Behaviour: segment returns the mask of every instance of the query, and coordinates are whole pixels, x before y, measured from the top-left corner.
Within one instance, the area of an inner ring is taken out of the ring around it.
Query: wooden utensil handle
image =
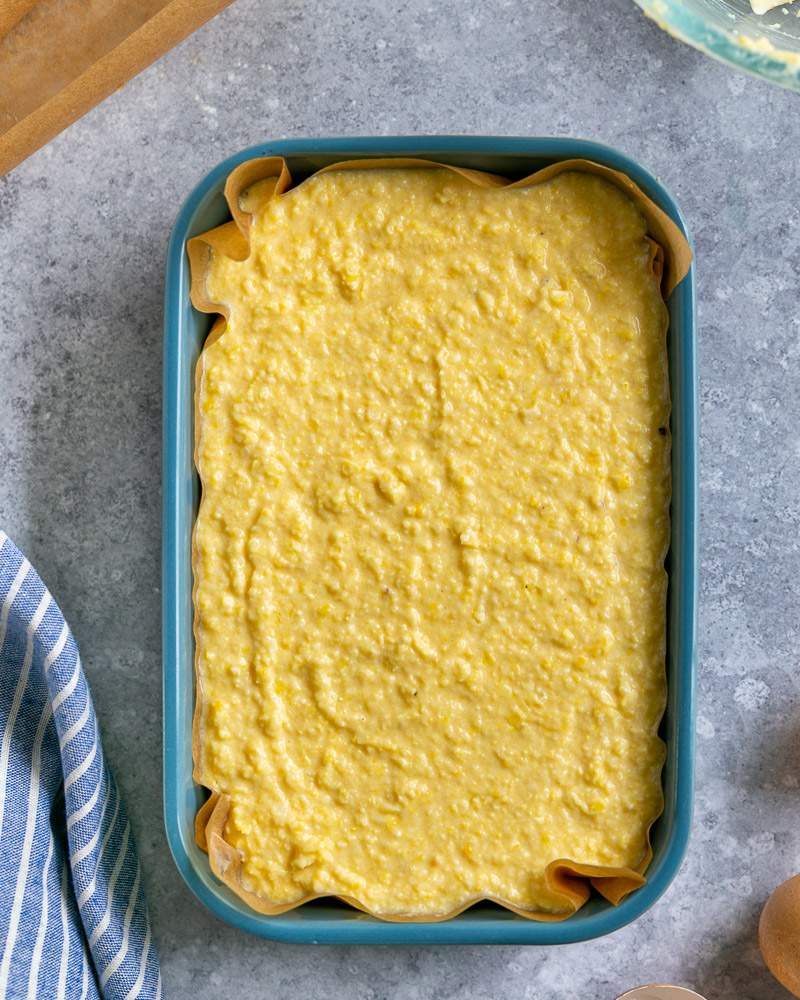
[[[38,0],[5,0],[0,6],[0,38],[6,34],[37,4]]]
[[[226,6],[231,0],[109,0],[12,0],[0,0],[3,23],[10,23],[24,9],[29,15],[0,37],[0,176]]]

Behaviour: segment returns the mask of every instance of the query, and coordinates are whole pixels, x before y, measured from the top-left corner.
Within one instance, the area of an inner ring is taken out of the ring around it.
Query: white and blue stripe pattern
[[[26,559],[4,533],[0,531],[0,1000],[39,998],[73,1000],[156,1000],[161,997],[160,973],[141,884],[139,865],[124,806],[104,759],[97,722],[76,644],[56,603]]]

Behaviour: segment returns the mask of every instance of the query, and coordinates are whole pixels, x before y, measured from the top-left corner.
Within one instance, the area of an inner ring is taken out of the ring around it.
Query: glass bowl
[[[636,0],[637,4],[666,31],[711,56],[777,84],[800,91],[800,0],[792,4],[788,2],[761,16],[753,14],[749,0]]]

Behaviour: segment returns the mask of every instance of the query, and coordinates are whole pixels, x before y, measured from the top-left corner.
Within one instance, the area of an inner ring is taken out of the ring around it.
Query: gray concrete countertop
[[[625,989],[656,979],[689,984],[713,1000],[776,1000],[787,995],[764,972],[755,945],[756,914],[771,887],[800,868],[800,158],[800,95],[786,93],[712,62],[663,34],[628,0],[350,0],[240,0],[0,182],[0,524],[28,554],[59,601],[80,643],[110,757],[131,812],[170,998],[407,1000],[488,997],[503,1000],[610,1000]],[[202,175],[227,154],[267,137],[438,131],[585,136],[613,144],[652,168],[678,196],[694,234],[698,255],[702,446],[702,507],[697,796],[693,837],[687,859],[670,891],[640,921],[604,940],[561,948],[303,948],[274,944],[234,931],[208,914],[186,890],[167,851],[161,812],[160,498],[161,332],[164,255],[177,205]]]

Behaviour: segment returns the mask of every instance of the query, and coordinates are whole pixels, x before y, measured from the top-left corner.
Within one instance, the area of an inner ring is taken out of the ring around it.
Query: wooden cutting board
[[[0,176],[8,171],[231,2],[227,0],[0,0]]]

